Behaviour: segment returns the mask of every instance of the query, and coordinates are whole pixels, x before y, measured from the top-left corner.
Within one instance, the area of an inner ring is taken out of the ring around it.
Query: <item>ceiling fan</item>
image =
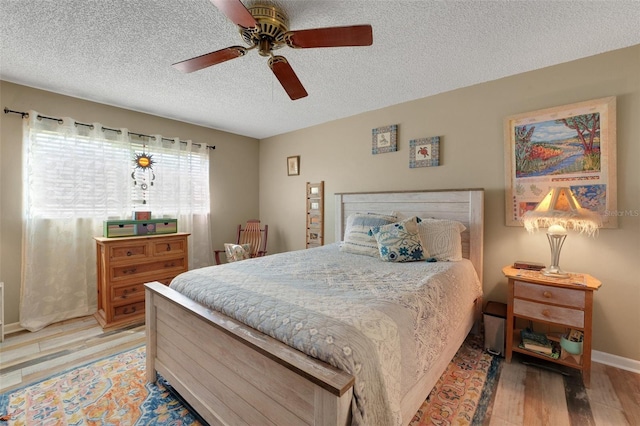
[[[287,16],[279,9],[273,5],[259,4],[247,8],[240,0],[209,0],[239,28],[240,34],[249,47],[233,46],[175,63],[172,67],[186,73],[197,71],[245,55],[249,50],[257,49],[261,56],[269,57],[268,65],[291,99],[296,100],[307,96],[308,94],[289,63],[283,56],[274,55],[273,51],[286,45],[293,48],[306,48],[362,46],[372,45],[372,27],[368,25],[360,25],[289,31]]]

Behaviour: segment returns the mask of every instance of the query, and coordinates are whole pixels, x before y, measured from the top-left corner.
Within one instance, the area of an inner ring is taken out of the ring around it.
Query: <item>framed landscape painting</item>
[[[504,120],[505,166],[505,208],[506,226],[522,226],[521,217],[526,211],[533,209],[552,187],[564,186],[570,188],[582,206],[601,214],[604,227],[612,228],[617,227],[616,168],[616,97],[608,97],[509,116]]]

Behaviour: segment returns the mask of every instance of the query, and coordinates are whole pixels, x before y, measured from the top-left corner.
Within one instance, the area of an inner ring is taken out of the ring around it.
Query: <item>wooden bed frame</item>
[[[145,284],[146,289],[147,381],[155,382],[157,372],[211,425],[349,425],[354,376],[304,354],[270,337],[220,313],[207,308],[158,282]],[[448,218],[461,221],[468,228],[463,234],[463,257],[470,259],[482,281],[483,212],[484,194],[482,189],[464,190],[349,193],[336,194],[336,241],[341,241],[347,216],[355,212],[371,212],[388,213],[395,211],[425,217]],[[464,340],[474,322],[479,321],[482,305],[481,299],[476,301],[450,343],[434,363],[434,368],[402,401],[403,423],[407,425]]]

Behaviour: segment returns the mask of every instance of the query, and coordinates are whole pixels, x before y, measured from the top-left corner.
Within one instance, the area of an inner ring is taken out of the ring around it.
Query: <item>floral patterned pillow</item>
[[[232,262],[251,258],[250,257],[251,244],[243,244],[241,245],[229,243],[224,244],[227,262],[231,263]]]
[[[380,256],[382,260],[392,262],[402,262],[419,261],[424,260],[430,256],[424,248],[418,232],[418,220],[415,216],[399,222],[372,228],[370,232],[376,239],[378,246]]]

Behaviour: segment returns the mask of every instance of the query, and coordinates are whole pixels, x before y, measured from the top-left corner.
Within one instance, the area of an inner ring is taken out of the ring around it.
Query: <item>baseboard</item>
[[[6,324],[4,328],[4,333],[5,337],[9,334],[14,333],[25,330],[20,324],[19,322],[15,322],[17,323]]]
[[[635,373],[640,374],[640,361],[622,357],[615,355],[603,352],[592,350],[592,361],[615,367]]]

